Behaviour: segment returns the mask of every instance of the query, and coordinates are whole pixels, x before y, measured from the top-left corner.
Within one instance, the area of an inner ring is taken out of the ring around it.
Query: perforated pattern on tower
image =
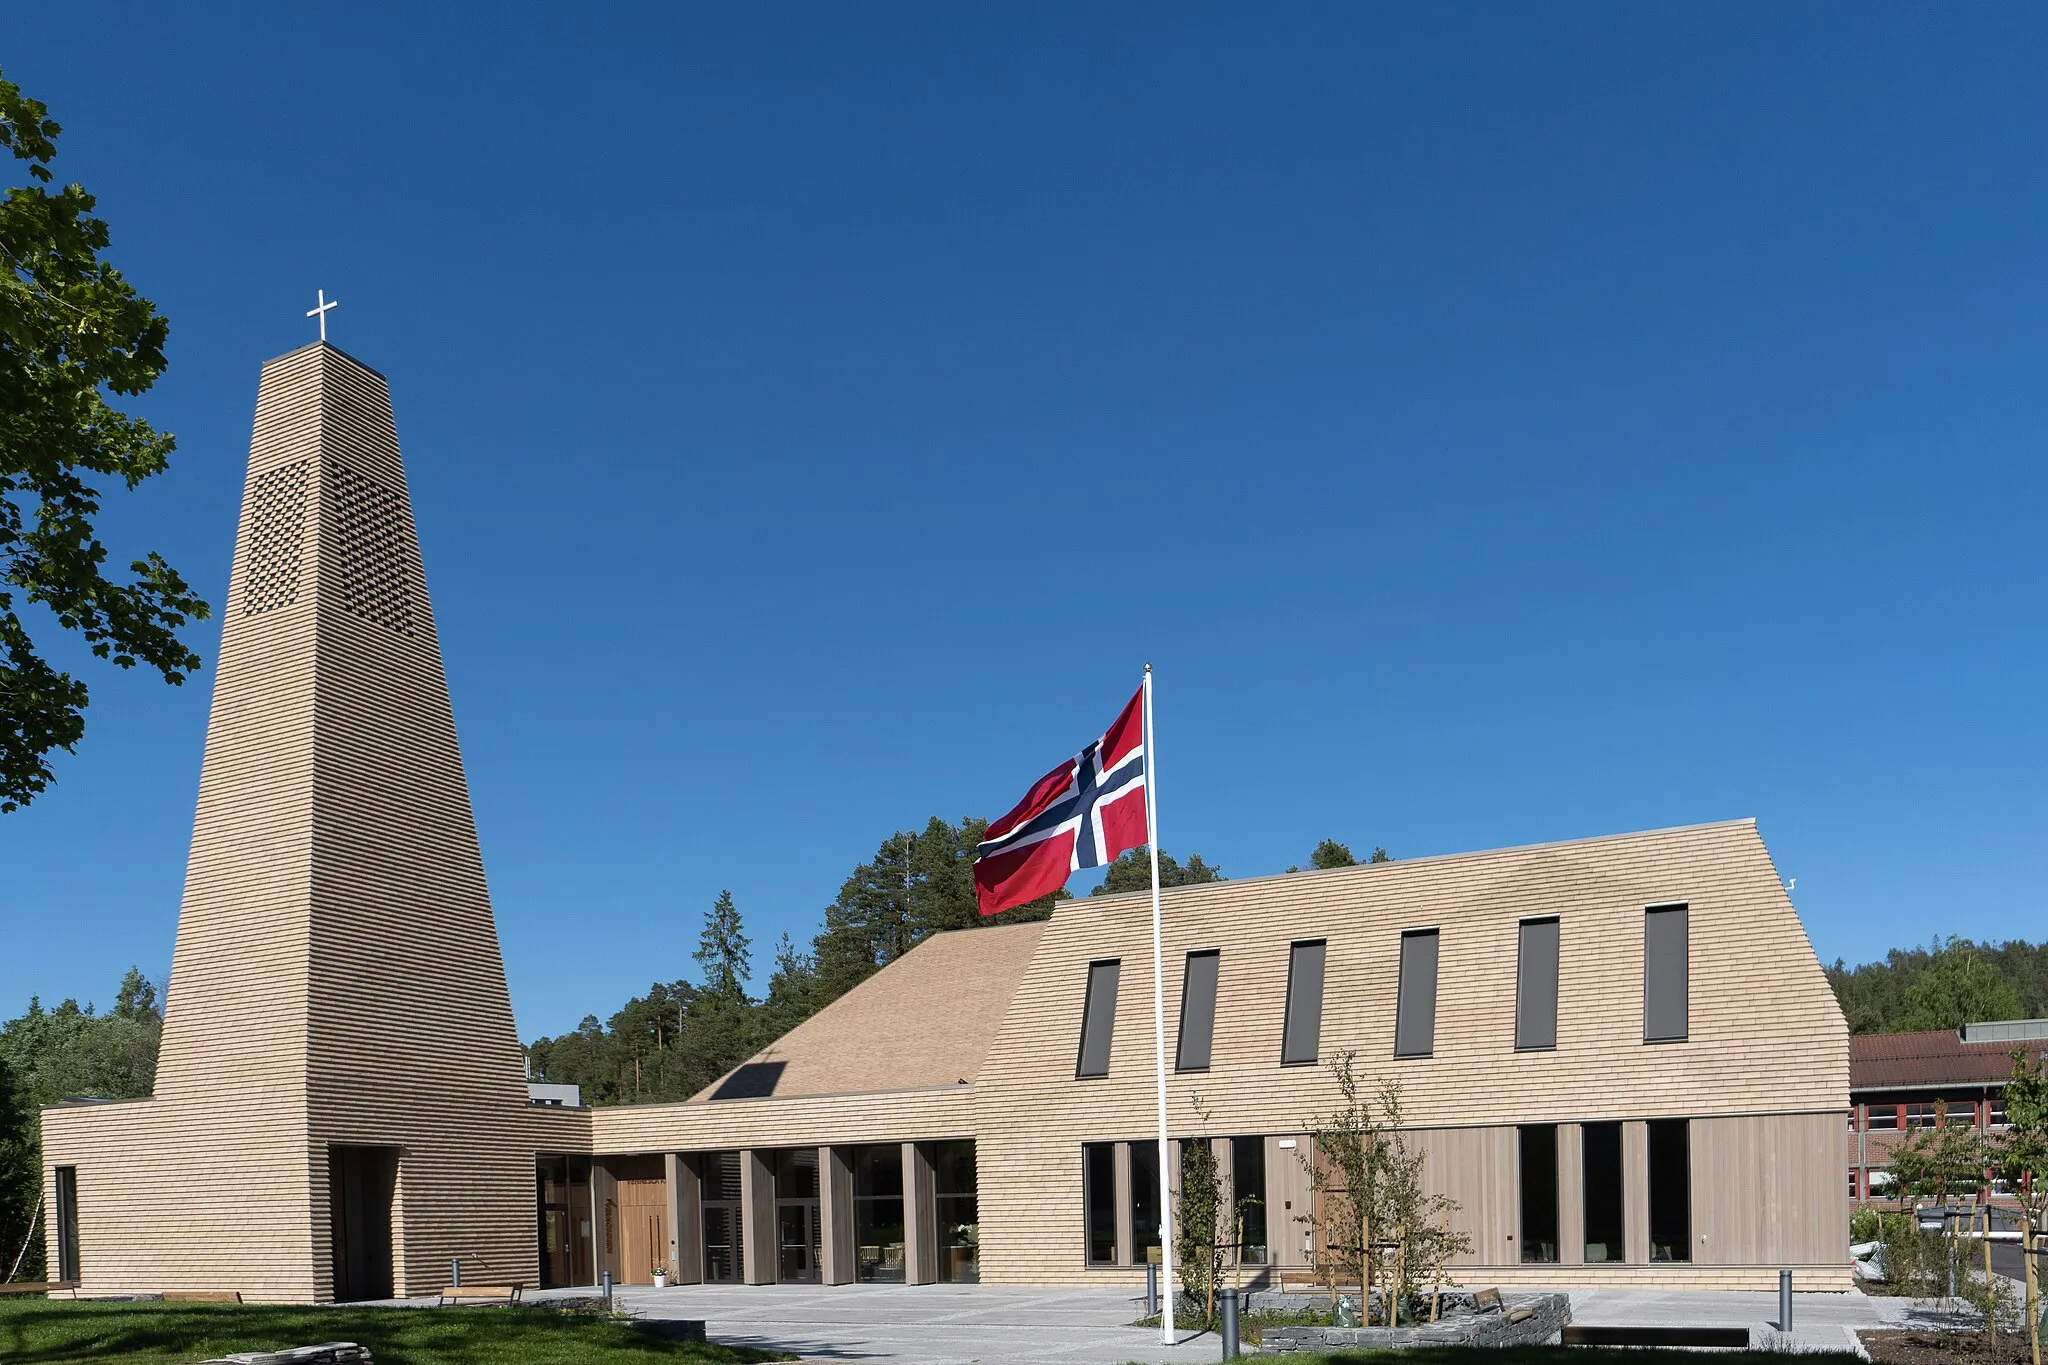
[[[326,500],[337,536],[340,589],[344,605],[360,617],[409,636],[414,632],[411,592],[412,544],[405,526],[399,498],[373,480],[331,460],[326,463]]]
[[[254,480],[249,517],[249,543],[242,598],[244,615],[252,615],[291,605],[297,600],[301,569],[304,524],[309,487],[310,461],[303,460],[268,470]]]

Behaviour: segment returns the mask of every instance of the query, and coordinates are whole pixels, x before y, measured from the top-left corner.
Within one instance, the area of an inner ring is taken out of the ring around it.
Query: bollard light
[[[1781,1269],[1779,1277],[1779,1328],[1780,1332],[1789,1334],[1793,1329],[1792,1303],[1793,1281],[1793,1272],[1789,1269]]]
[[[1240,1352],[1239,1327],[1239,1296],[1237,1288],[1227,1287],[1220,1290],[1220,1300],[1222,1359],[1228,1361],[1239,1358]]]
[[[1158,1263],[1148,1261],[1146,1267],[1146,1294],[1147,1316],[1156,1316],[1162,1311],[1159,1297],[1159,1268]]]

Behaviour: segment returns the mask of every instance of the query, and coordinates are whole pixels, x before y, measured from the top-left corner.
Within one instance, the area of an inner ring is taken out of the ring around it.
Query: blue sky
[[[2038,86],[2048,17],[2024,7],[1198,6],[188,7],[72,5],[13,17],[0,65],[65,125],[57,170],[99,194],[119,265],[171,318],[170,371],[137,407],[180,438],[174,470],[107,510],[117,555],[158,547],[217,602],[223,600],[259,363],[311,339],[314,288],[339,299],[332,339],[389,375],[522,1035],[558,1031],[692,965],[700,913],[729,886],[766,957],[778,931],[806,940],[846,872],[897,827],[1005,809],[1040,772],[1096,734],[1155,662],[1163,842],[1243,876],[1282,870],[1326,835],[1411,856],[1754,815],[1824,959],[1868,957],[1939,934],[2048,937],[2038,866],[2048,821],[2042,693],[2048,108]],[[107,998],[126,965],[168,970],[212,675],[179,690],[94,667],[88,737],[40,803],[0,820],[0,1016],[41,995]]]

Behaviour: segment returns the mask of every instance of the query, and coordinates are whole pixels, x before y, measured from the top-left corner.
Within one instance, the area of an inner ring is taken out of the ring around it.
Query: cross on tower
[[[316,308],[305,313],[309,317],[317,317],[319,324],[319,340],[326,342],[326,312],[338,306],[338,301],[327,301],[324,296],[324,289],[315,291],[318,301]]]

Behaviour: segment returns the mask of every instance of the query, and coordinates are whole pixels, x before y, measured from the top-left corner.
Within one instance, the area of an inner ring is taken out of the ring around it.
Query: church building
[[[689,1101],[595,1109],[526,1081],[385,379],[323,340],[263,366],[153,1098],[60,1104],[42,1114],[50,1266],[87,1295],[235,1289],[252,1301],[360,1300],[438,1292],[458,1260],[469,1283],[699,1282],[1138,1284],[1171,1218],[1158,1199],[1148,896],[1066,902],[1049,921],[961,930],[928,940]],[[1232,1252],[1246,1279],[1306,1268],[1314,1251],[1313,1120],[1336,1104],[1332,1060],[1401,1086],[1409,1141],[1473,1247],[1452,1270],[1464,1284],[1768,1287],[1789,1266],[1802,1290],[1849,1287],[1842,1184],[1849,1114],[1848,1030],[1753,821],[1739,821],[1170,889],[1164,895],[1172,1150],[1210,1143],[1244,1218]]]

